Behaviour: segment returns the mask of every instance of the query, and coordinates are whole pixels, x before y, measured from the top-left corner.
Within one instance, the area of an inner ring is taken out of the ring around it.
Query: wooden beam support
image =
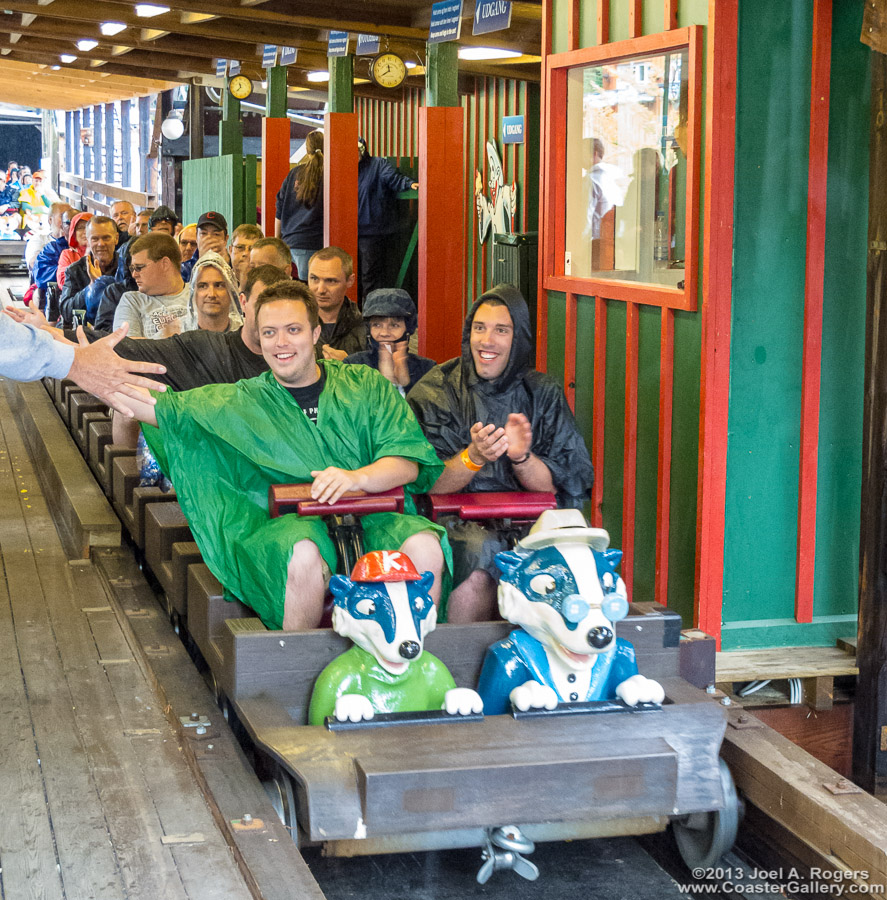
[[[453,107],[460,106],[458,86],[459,63],[457,42],[428,43],[426,51],[426,105],[430,107]]]
[[[458,356],[461,350],[461,335],[463,316],[465,238],[463,226],[464,180],[463,138],[464,130],[464,110],[460,107],[422,107],[419,111],[419,180],[418,305],[420,322],[419,353],[439,361]]]
[[[222,117],[219,124],[219,134],[218,155],[242,155],[243,149],[243,134],[241,116],[241,105],[239,100],[232,96],[226,87],[222,93]]]
[[[353,95],[353,66],[354,58],[351,53],[345,56],[328,58],[329,76],[328,90],[329,98],[329,111],[335,113],[351,114],[354,108]]]
[[[359,134],[358,114],[350,112],[331,112],[324,115],[324,233],[325,245],[337,246],[349,253],[353,259],[356,271],[358,256],[357,223],[357,180],[358,158],[357,141]]]
[[[191,160],[204,157],[204,132],[203,109],[203,88],[193,83],[188,87],[189,156]]]
[[[861,787],[881,797],[887,794],[887,480],[884,475],[887,464],[887,293],[887,250],[884,245],[887,234],[887,57],[874,51],[871,55],[871,83],[868,257],[865,370],[864,383],[863,464],[860,547],[860,583],[857,655],[859,671],[855,701],[853,745],[853,778]]]
[[[262,192],[262,226],[264,234],[269,237],[275,235],[276,194],[290,170],[290,121],[288,117],[277,118],[263,117],[262,124],[261,188]]]
[[[288,104],[287,95],[287,66],[274,66],[267,70],[266,79],[266,105],[265,116],[269,118],[281,118],[286,117]]]

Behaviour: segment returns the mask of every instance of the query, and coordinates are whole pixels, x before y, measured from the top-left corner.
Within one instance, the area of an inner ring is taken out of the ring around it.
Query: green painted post
[[[329,112],[338,113],[353,113],[353,55],[350,54],[346,56],[328,58],[330,75],[328,92],[329,98]]]
[[[438,43],[426,43],[426,106],[445,107],[456,107],[461,106],[458,91],[458,44],[454,42],[442,42]]]
[[[284,118],[287,114],[287,66],[274,66],[267,70],[266,107],[265,112],[266,118]]]
[[[241,117],[241,106],[240,101],[232,96],[226,86],[223,91],[222,106],[222,118],[219,124],[219,155],[243,155],[243,135]]]

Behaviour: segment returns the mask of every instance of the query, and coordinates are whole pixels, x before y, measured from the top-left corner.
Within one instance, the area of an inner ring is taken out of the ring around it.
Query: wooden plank
[[[655,565],[655,583],[654,588],[656,601],[663,605],[668,604],[668,593],[670,510],[670,487],[672,444],[672,421],[674,378],[674,312],[663,308],[661,316],[660,343],[659,425],[657,479],[657,503]]]
[[[638,303],[626,303],[624,441],[623,480],[622,538],[623,559],[622,571],[629,597],[633,588],[636,491],[637,471],[637,438],[639,339]]]
[[[73,556],[86,557],[91,547],[117,545],[120,541],[120,527],[119,522],[93,479],[85,462],[53,410],[51,401],[40,383],[20,384],[4,380],[3,387],[12,412],[8,421],[16,420],[52,507],[55,519],[67,551]]]
[[[813,617],[816,550],[816,506],[817,488],[825,257],[831,43],[832,0],[814,0],[808,177],[801,413],[797,551],[795,601],[795,617],[798,622],[809,623]]]
[[[824,676],[855,675],[859,672],[854,658],[836,647],[801,647],[797,648],[779,648],[760,650],[718,652],[716,659],[717,681],[729,682],[765,679],[814,678]]]
[[[10,574],[15,587],[15,558],[22,555],[24,548],[6,544],[6,539],[23,531],[22,515],[19,509],[18,488],[11,466],[10,454],[0,432],[0,538],[3,542],[4,577],[0,579],[0,716],[4,724],[0,737],[0,796],[7,798],[0,821],[0,844],[3,848],[3,897],[13,900],[28,897],[33,887],[38,886],[46,900],[62,897],[61,878],[57,871],[53,839],[45,804],[43,778],[37,755],[25,684],[15,639],[15,630],[8,587]],[[9,409],[0,400],[3,412],[2,421]]]
[[[704,209],[703,283],[701,295],[702,341],[700,380],[700,427],[697,511],[695,625],[716,638],[720,644],[723,585],[728,419],[730,380],[730,343],[732,288],[736,81],[737,75],[738,5],[709,3],[706,85],[706,127]]]
[[[577,330],[576,326],[578,297],[573,292],[567,292],[566,299],[565,337],[564,369],[563,374],[564,393],[571,411],[575,413],[576,371],[577,339]]]
[[[840,780],[838,774],[764,724],[756,728],[728,728],[721,752],[731,769],[738,787],[745,797],[768,816],[800,837],[821,854],[833,857],[836,863],[849,869],[867,872],[869,884],[887,884],[887,806],[867,793],[834,794],[825,787]],[[729,715],[732,722],[741,713],[737,710]]]
[[[266,900],[289,900],[296,895],[302,900],[323,900],[323,895],[301,856],[274,812],[251,766],[227,726],[220,725],[218,736],[212,739],[212,749],[185,740],[181,748],[205,790],[214,815],[222,827],[236,859],[255,894]],[[169,644],[169,653],[150,657],[154,688],[162,693],[164,705],[169,707],[171,716],[187,716],[194,711],[216,721],[220,713],[205,683],[190,661],[182,644],[173,637],[169,624],[160,616],[147,617],[130,613],[154,606],[154,595],[144,581],[131,557],[118,549],[96,553],[98,564],[113,587],[114,598],[127,615],[126,624],[142,646]],[[234,831],[230,823],[246,812],[266,822],[266,831],[256,835]]]
[[[594,377],[594,400],[593,411],[592,460],[594,471],[591,502],[591,524],[595,527],[602,527],[603,523],[602,507],[603,501],[604,471],[606,386],[607,310],[606,300],[601,297],[595,297]]]

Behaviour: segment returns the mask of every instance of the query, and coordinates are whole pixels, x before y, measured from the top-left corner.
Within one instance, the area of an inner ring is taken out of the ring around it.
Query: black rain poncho
[[[407,399],[429,441],[444,462],[465,449],[471,442],[470,429],[477,422],[504,426],[510,413],[524,413],[530,421],[533,433],[532,452],[546,464],[551,473],[560,506],[581,508],[588,499],[593,477],[593,470],[585,443],[577,428],[560,384],[552,377],[531,368],[531,334],[528,308],[520,292],[513,285],[501,284],[482,295],[471,308],[463,326],[461,356],[439,365],[426,374],[408,394]],[[471,326],[477,309],[483,302],[494,298],[506,303],[514,325],[513,343],[506,368],[500,376],[490,381],[481,380],[476,374],[470,347]],[[494,463],[487,463],[464,490],[469,491],[523,491],[504,455]]]

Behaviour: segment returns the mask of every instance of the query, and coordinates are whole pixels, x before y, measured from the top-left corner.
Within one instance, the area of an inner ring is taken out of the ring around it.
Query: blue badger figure
[[[499,587],[499,608],[503,618],[521,627],[487,650],[478,686],[486,714],[506,713],[510,703],[520,710],[535,708],[553,709],[559,702],[621,699],[631,707],[642,701],[662,702],[665,693],[658,683],[639,675],[634,650],[630,642],[615,637],[613,624],[629,613],[626,586],[615,570],[623,555],[619,550],[608,550],[609,536],[605,530],[590,528],[579,510],[558,509],[544,512],[515,550],[498,553],[495,560],[502,572]]]

